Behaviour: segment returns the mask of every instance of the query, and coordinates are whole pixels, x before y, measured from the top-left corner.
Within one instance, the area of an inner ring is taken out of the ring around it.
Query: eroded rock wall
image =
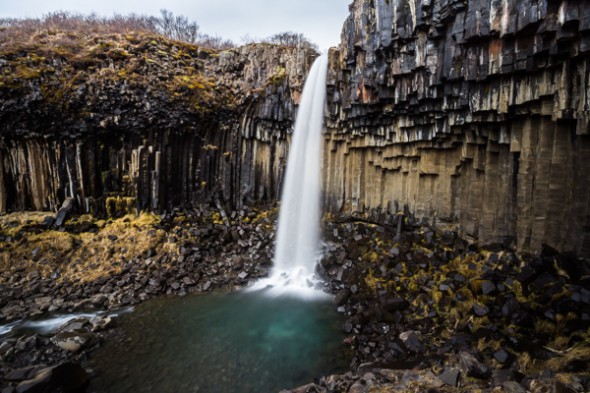
[[[417,217],[439,224],[453,224],[465,236],[475,238],[484,244],[501,243],[513,245],[521,251],[538,252],[544,243],[561,250],[590,256],[590,3],[580,1],[430,0],[356,0],[350,5],[351,13],[344,25],[341,46],[332,52],[328,86],[328,118],[325,154],[326,205],[330,210],[351,213],[384,221],[405,207]]]
[[[101,57],[93,52],[87,61],[98,61],[91,66],[77,64],[80,54],[64,59],[54,53],[42,53],[44,46],[14,51],[0,50],[0,64],[5,75],[13,75],[0,81],[3,95],[0,105],[0,212],[20,210],[56,210],[67,197],[75,197],[79,211],[114,214],[137,209],[167,210],[176,207],[189,207],[203,202],[238,207],[246,203],[273,202],[277,200],[288,147],[288,139],[303,80],[316,54],[311,50],[260,44],[251,45],[216,53],[159,38],[143,37],[107,37],[100,47],[119,48],[114,57],[112,49]]]

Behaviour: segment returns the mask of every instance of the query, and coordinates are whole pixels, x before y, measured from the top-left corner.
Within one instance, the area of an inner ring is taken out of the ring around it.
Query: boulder
[[[87,386],[89,381],[89,376],[85,370],[78,364],[74,363],[64,363],[57,366],[45,368],[36,373],[34,377],[23,381],[18,384],[15,391],[18,393],[47,393],[51,392],[74,393],[83,392]]]
[[[71,331],[73,332],[62,332],[57,334],[50,339],[51,342],[57,346],[67,351],[72,352],[77,352],[82,348],[90,346],[96,342],[97,340],[96,336],[90,333],[86,333]]]

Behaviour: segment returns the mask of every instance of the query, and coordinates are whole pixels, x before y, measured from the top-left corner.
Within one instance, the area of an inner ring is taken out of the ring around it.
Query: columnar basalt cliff
[[[463,236],[476,238],[483,244],[509,244],[521,251],[538,252],[543,244],[590,256],[590,3],[580,1],[378,0],[356,0],[350,5],[351,13],[344,26],[340,48],[331,52],[328,94],[329,117],[325,153],[326,204],[330,209],[383,220],[405,208],[416,216],[436,223],[457,225]]]
[[[287,136],[292,124],[303,80],[316,54],[313,50],[265,44],[254,44],[218,53],[186,44],[147,34],[73,36],[69,33],[42,32],[25,43],[6,43],[0,52],[0,211],[57,209],[66,198],[73,196],[80,211],[114,214],[137,209],[163,210],[206,202],[236,206],[252,202],[276,202],[288,149]]]
[[[482,244],[502,244],[537,253],[543,245],[590,256],[590,61],[590,5],[583,2],[536,0],[532,2],[491,1],[355,0],[344,26],[340,48],[330,51],[325,156],[325,205],[331,211],[349,213],[386,223],[402,209],[438,225],[451,223],[465,237],[477,238]],[[207,202],[237,206],[253,202],[275,202],[278,197],[293,119],[303,80],[316,53],[310,50],[259,44],[217,53],[148,34],[74,36],[65,32],[40,32],[25,43],[5,42],[0,51],[0,211],[31,209],[57,209],[67,197],[75,197],[79,210],[109,213],[138,209],[164,210]]]

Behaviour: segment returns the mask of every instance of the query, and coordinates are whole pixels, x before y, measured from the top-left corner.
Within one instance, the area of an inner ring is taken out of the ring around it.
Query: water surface
[[[124,337],[111,339],[92,357],[97,375],[88,391],[95,392],[192,392],[223,393],[274,392],[312,382],[315,377],[346,371],[349,363],[342,344],[341,320],[330,301],[307,302],[291,297],[270,297],[261,292],[199,295],[180,298],[162,298],[142,303],[132,312],[117,319],[118,326],[125,332]]]

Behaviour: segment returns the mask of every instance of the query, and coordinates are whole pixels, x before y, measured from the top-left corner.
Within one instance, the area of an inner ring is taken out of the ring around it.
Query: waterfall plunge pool
[[[290,297],[271,297],[260,291],[202,295],[192,295],[181,298],[158,298],[138,305],[133,312],[122,315],[117,319],[117,325],[125,334],[110,339],[91,358],[96,375],[88,392],[158,392],[257,393],[276,392],[308,383],[319,376],[345,372],[350,362],[343,345],[342,320],[331,301],[305,301]]]

